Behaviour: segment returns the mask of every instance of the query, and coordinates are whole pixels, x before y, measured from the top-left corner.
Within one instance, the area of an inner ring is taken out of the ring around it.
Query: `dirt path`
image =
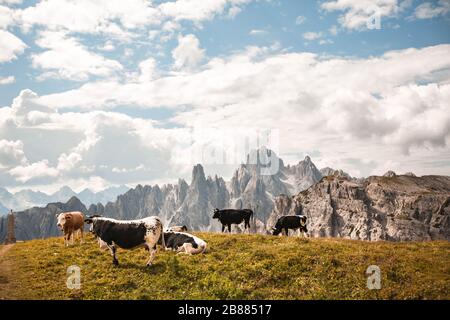
[[[11,299],[15,298],[10,295],[12,285],[10,281],[12,266],[10,262],[4,259],[5,254],[15,245],[13,244],[8,244],[10,245],[5,245],[0,248],[0,300],[7,299]]]

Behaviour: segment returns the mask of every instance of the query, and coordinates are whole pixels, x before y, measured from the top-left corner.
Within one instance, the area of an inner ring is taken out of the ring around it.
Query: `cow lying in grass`
[[[184,253],[189,255],[203,253],[205,252],[207,245],[205,241],[193,235],[187,233],[181,232],[177,232],[169,231],[164,233],[164,239],[166,250],[171,250],[175,251],[179,253]],[[161,238],[158,243],[161,244]]]
[[[153,216],[137,220],[119,220],[95,216],[85,219],[86,223],[91,224],[91,231],[99,240],[100,248],[109,248],[112,256],[114,265],[118,265],[118,261],[116,255],[116,246],[125,249],[131,249],[141,247],[147,248],[150,252],[150,257],[147,262],[147,266],[151,266],[156,252],[156,246],[163,232],[163,225],[158,217]],[[164,239],[162,236],[162,246],[165,247]]]
[[[306,235],[308,231],[306,225],[307,217],[303,215],[290,215],[288,216],[283,216],[279,218],[274,228],[272,228],[273,232],[273,235],[279,235],[283,230],[285,231],[285,235],[288,236],[289,234],[289,229],[291,229],[295,230],[300,229],[300,233]]]
[[[81,237],[81,243],[83,243],[84,216],[82,212],[76,211],[71,212],[65,212],[57,214],[57,225],[63,233],[64,237],[64,245],[67,246],[69,245],[70,239],[72,239],[72,244],[74,244],[75,233],[79,230]]]

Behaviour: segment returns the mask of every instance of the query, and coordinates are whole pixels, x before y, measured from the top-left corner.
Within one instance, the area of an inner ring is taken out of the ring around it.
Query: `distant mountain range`
[[[252,232],[268,233],[280,215],[302,213],[307,215],[310,234],[314,236],[327,236],[369,240],[407,240],[450,239],[450,177],[442,176],[416,177],[412,174],[398,176],[392,171],[381,177],[354,178],[341,170],[326,168],[319,170],[308,156],[295,165],[287,165],[272,151],[262,148],[255,154],[250,153],[246,161],[237,168],[230,181],[225,181],[222,177],[205,175],[202,165],[194,166],[190,184],[180,178],[177,183],[160,186],[139,185],[118,196],[115,201],[103,202],[93,201],[87,206],[74,195],[69,201],[52,203],[40,208],[36,207],[16,213],[16,238],[23,240],[59,235],[55,214],[62,211],[79,210],[87,214],[97,214],[120,219],[134,219],[154,215],[159,216],[166,226],[184,224],[191,230],[220,231],[220,223],[212,218],[213,208],[252,208],[255,213],[255,222],[252,226]],[[268,156],[280,169],[273,175],[262,175]],[[6,217],[0,219],[0,242],[4,239],[6,232]],[[258,159],[256,164],[248,159]]]
[[[296,165],[284,165],[283,161],[272,151],[264,148],[249,154],[245,162],[238,167],[230,181],[225,181],[221,176],[206,177],[202,165],[198,164],[193,168],[192,177],[190,184],[180,178],[176,184],[168,184],[161,186],[138,185],[117,196],[117,201],[102,201],[98,198],[89,198],[83,197],[83,193],[75,194],[67,187],[54,194],[58,197],[46,207],[28,209],[16,213],[17,219],[17,239],[28,239],[52,236],[59,234],[53,226],[54,222],[54,213],[72,207],[85,207],[82,211],[123,219],[131,219],[154,215],[161,217],[166,225],[173,224],[186,224],[190,229],[212,231],[219,230],[220,226],[216,220],[212,220],[212,212],[214,208],[253,208],[257,219],[258,228],[262,230],[273,208],[274,198],[282,194],[293,195],[317,182],[322,178],[322,174],[308,156]],[[261,174],[267,160],[260,157],[269,158],[278,164],[279,171],[273,175],[265,175]],[[36,193],[41,197],[39,201],[45,200],[41,193]]]
[[[10,193],[7,189],[0,187],[0,216],[8,213],[12,208],[14,212],[37,206],[44,206],[49,203],[54,202],[67,202],[71,197],[75,196],[83,202],[84,204],[89,205],[93,203],[106,203],[109,201],[114,201],[117,196],[127,191],[130,187],[123,186],[111,187],[99,192],[94,192],[89,189],[85,189],[79,193],[77,193],[67,186],[64,186],[54,193],[52,194],[47,194],[39,191],[35,191],[28,189],[14,193]]]

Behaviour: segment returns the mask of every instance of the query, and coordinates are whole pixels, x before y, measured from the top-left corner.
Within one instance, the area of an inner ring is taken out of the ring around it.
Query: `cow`
[[[190,255],[195,254],[204,253],[208,244],[203,240],[195,236],[188,233],[180,232],[169,231],[164,233],[164,238],[166,250],[172,250],[178,252],[178,254],[182,254],[182,253]],[[161,238],[158,243],[161,244]]]
[[[127,249],[132,249],[140,247],[144,247],[150,251],[150,257],[146,265],[150,267],[154,259],[156,252],[156,246],[160,238],[163,234],[163,225],[160,219],[156,216],[152,216],[137,220],[119,220],[97,216],[91,216],[84,220],[86,223],[91,225],[91,231],[99,240],[100,248],[109,248],[113,258],[112,262],[114,266],[119,264],[116,254],[116,247]],[[162,245],[165,249],[164,237],[162,237]]]
[[[68,247],[71,237],[72,239],[72,244],[74,244],[75,232],[79,231],[81,236],[81,243],[83,243],[84,216],[82,212],[76,211],[70,212],[63,212],[56,215],[57,219],[57,225],[63,233],[64,237],[64,245]]]
[[[283,230],[285,231],[285,235],[288,236],[289,234],[289,229],[291,229],[295,230],[300,229],[300,232],[306,234],[308,231],[306,225],[307,217],[303,215],[289,215],[287,216],[283,216],[279,218],[274,228],[272,228],[273,232],[273,235],[279,235]]]
[[[167,231],[178,232],[185,232],[187,231],[187,227],[184,225],[182,226],[172,226],[167,229]]]
[[[226,209],[220,210],[216,208],[214,210],[213,219],[217,219],[221,222],[222,226],[222,232],[224,232],[226,226],[228,226],[228,230],[231,234],[231,224],[240,224],[245,220],[244,229],[250,228],[250,220],[253,215],[253,211],[250,209]]]

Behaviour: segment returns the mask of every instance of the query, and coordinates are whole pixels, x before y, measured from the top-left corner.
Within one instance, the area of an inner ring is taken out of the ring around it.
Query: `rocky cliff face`
[[[381,177],[375,176],[364,179],[350,179],[341,175],[332,175],[325,177],[318,183],[293,197],[281,196],[275,199],[274,209],[268,220],[268,225],[272,227],[280,216],[288,214],[305,214],[308,218],[309,235],[315,237],[340,237],[352,239],[371,240],[385,240],[396,241],[450,239],[450,177],[442,176],[429,176],[417,177],[410,175],[397,176],[392,171]]]

